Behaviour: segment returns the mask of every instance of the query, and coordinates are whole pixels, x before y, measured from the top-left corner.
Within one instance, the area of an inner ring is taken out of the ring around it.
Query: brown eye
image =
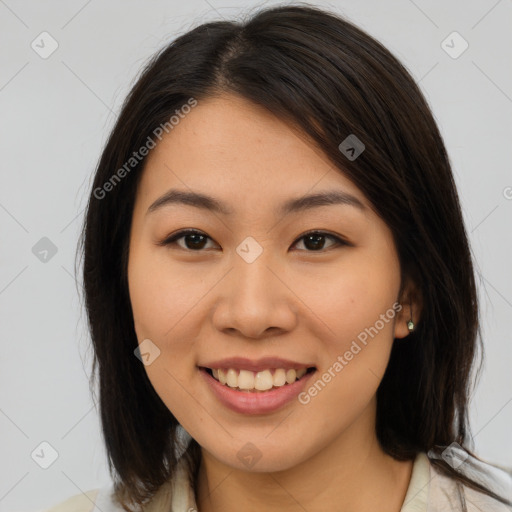
[[[176,244],[181,248],[192,251],[200,251],[204,248],[206,244],[206,240],[210,238],[202,232],[194,230],[185,230],[177,233],[166,239],[159,244],[164,246]],[[177,244],[177,240],[185,239],[184,245],[180,244]]]
[[[185,250],[199,252],[205,248],[207,241],[212,239],[205,234],[196,230],[182,230],[172,235],[158,244],[163,246],[176,245]],[[306,252],[321,252],[325,250],[325,240],[330,239],[335,242],[326,248],[347,245],[351,244],[337,236],[321,231],[313,231],[301,236],[294,244],[294,247],[300,241],[304,240],[304,247],[306,247]],[[182,239],[185,240],[183,244],[177,242]]]
[[[334,244],[328,247],[343,245],[348,245],[345,241],[336,236],[320,231],[315,231],[307,233],[298,239],[297,243],[302,240],[304,240],[304,245],[307,249],[307,252],[318,252],[322,251],[325,247],[325,240],[328,239],[334,240]]]

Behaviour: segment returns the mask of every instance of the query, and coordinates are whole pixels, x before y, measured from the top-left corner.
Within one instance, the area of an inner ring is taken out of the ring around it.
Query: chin
[[[301,463],[302,459],[297,452],[297,447],[291,447],[285,450],[279,450],[274,447],[265,447],[260,444],[259,447],[255,444],[250,442],[243,444],[241,448],[233,451],[233,444],[225,451],[217,453],[218,445],[215,451],[208,451],[212,456],[227,466],[239,471],[255,473],[267,473],[285,471]]]

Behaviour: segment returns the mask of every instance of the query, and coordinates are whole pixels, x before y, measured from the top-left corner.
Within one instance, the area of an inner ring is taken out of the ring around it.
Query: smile
[[[199,367],[199,372],[203,377],[210,393],[218,403],[235,412],[247,415],[267,414],[277,411],[297,399],[298,395],[304,390],[312,375],[316,373],[316,367],[300,368],[270,368],[258,371],[229,368],[215,368]]]
[[[204,368],[211,376],[222,384],[234,389],[251,392],[260,392],[278,388],[284,386],[289,385],[302,378],[306,373],[314,371],[313,367],[309,368],[285,369],[284,368],[268,369],[256,372],[248,370],[231,368],[227,369],[219,368]]]

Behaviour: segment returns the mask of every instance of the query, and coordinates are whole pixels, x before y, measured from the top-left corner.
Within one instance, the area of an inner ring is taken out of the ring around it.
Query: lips
[[[261,391],[256,389],[248,390],[243,390],[225,385],[215,379],[209,371],[204,367],[199,367],[199,374],[210,391],[219,403],[237,413],[248,415],[270,414],[276,412],[282,408],[296,400],[298,395],[302,392],[316,373],[316,369],[311,368],[311,370],[298,379],[291,383]],[[222,362],[218,361],[214,364],[226,364],[227,360]],[[255,365],[261,367],[262,362],[258,361]],[[230,359],[229,364],[237,361]],[[268,359],[262,364],[269,364]],[[278,364],[283,364],[282,358]],[[295,373],[294,368],[289,371]],[[249,370],[241,370],[244,372]]]

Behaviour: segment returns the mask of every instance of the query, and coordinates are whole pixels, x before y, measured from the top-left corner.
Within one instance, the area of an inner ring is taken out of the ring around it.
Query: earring
[[[412,319],[412,300],[410,303],[410,319],[407,323],[407,326],[410,333],[414,331],[415,325]]]

